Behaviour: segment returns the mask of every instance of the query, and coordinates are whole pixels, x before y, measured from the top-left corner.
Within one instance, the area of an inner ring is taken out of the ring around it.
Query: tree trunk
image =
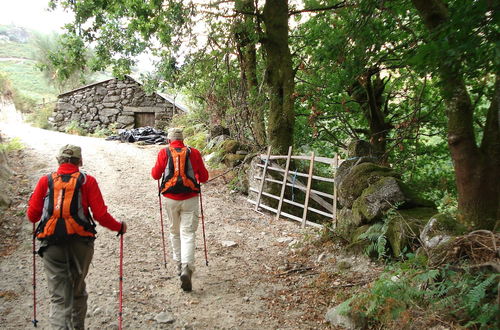
[[[482,142],[479,148],[476,143],[473,124],[473,116],[474,108],[467,90],[464,78],[460,72],[460,62],[453,65],[442,60],[438,70],[442,83],[441,91],[447,106],[448,128],[448,143],[454,165],[458,197],[458,206],[461,219],[475,228],[493,230],[500,217],[500,143],[499,114],[500,81],[497,74],[494,92],[491,96],[491,104],[487,116],[487,121],[484,129]],[[441,25],[448,21],[448,10],[443,0],[412,0],[414,5],[423,19],[424,23],[431,33],[437,32]]]
[[[243,81],[245,90],[245,99],[251,122],[250,124],[255,141],[258,146],[262,147],[266,145],[266,137],[264,116],[263,109],[263,102],[260,102],[258,87],[256,49],[256,25],[254,21],[254,17],[244,13],[244,19],[235,23],[235,34],[241,69],[241,77]],[[255,8],[253,0],[241,0],[236,2],[236,9],[246,13],[255,13]]]
[[[294,89],[294,72],[293,72],[291,55],[288,42],[288,4],[286,0],[266,0],[263,12],[263,19],[265,26],[265,37],[263,43],[264,48],[266,52],[266,81],[270,90],[270,105],[268,123],[268,137],[273,151],[282,154],[286,154],[289,146],[293,144],[293,131],[295,118],[294,107],[294,102],[292,96]]]

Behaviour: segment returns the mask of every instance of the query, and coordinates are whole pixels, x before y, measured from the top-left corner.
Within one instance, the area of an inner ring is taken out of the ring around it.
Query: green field
[[[0,42],[0,58],[17,58],[34,59],[34,54],[35,50],[30,43],[24,43],[4,42]]]
[[[43,74],[36,67],[34,61],[28,60],[18,60],[14,61],[10,60],[8,61],[0,61],[0,72],[4,72],[11,81],[14,88],[19,91],[23,95],[34,99],[39,103],[55,100],[58,94],[55,88],[49,85],[43,77]]]

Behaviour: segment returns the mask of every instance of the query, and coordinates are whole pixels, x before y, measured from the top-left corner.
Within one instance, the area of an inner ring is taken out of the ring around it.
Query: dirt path
[[[28,167],[27,184],[31,190],[40,176],[56,167],[55,155],[60,146],[67,143],[80,145],[83,150],[84,170],[97,178],[110,212],[117,219],[127,221],[129,233],[125,234],[124,281],[124,329],[303,329],[318,328],[317,320],[308,321],[301,309],[283,309],[283,303],[273,303],[274,295],[285,288],[282,282],[274,280],[289,253],[291,240],[298,240],[303,235],[298,224],[285,221],[275,221],[270,217],[255,212],[243,196],[229,193],[220,179],[204,186],[204,207],[207,235],[209,267],[205,267],[201,226],[198,231],[196,255],[197,269],[194,276],[192,293],[183,293],[169,257],[168,269],[163,268],[163,263],[156,182],[150,178],[150,170],[161,146],[140,146],[95,138],[75,136],[23,126],[0,125],[1,132],[8,137],[19,136],[26,147],[24,165]],[[32,328],[31,247],[31,225],[25,220],[17,234],[21,243],[16,250],[0,259],[0,329]],[[100,226],[95,246],[95,254],[88,279],[89,305],[87,324],[89,329],[113,329],[117,327],[118,285],[118,238],[111,232]],[[47,329],[48,304],[46,286],[40,258],[37,258],[38,278],[38,312],[39,328]],[[170,323],[160,323],[154,318],[163,311],[174,321]],[[234,241],[237,245],[233,247],[224,247],[224,241]],[[324,314],[328,305],[320,313]]]

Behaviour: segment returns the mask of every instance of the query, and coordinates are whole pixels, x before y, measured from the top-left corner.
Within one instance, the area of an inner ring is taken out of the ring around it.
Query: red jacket
[[[86,182],[81,186],[82,194],[82,206],[87,216],[89,207],[92,212],[93,218],[101,225],[113,231],[120,231],[122,224],[113,218],[108,212],[101,193],[95,178],[90,175],[86,174]],[[30,221],[34,223],[39,221],[42,215],[44,200],[48,190],[48,180],[47,176],[43,176],[39,180],[29,201],[27,215]],[[65,163],[60,165],[57,171],[58,174],[71,174],[79,171],[78,166],[69,163]]]
[[[190,148],[191,150],[189,158],[190,159],[195,176],[199,183],[203,183],[208,180],[209,176],[208,172],[204,165],[202,157],[199,151],[194,148]],[[167,163],[167,157],[166,148],[162,148],[158,154],[156,163],[151,172],[153,179],[157,180],[161,179],[166,167]],[[179,194],[168,193],[164,194],[165,197],[176,200],[185,200],[193,197],[197,195],[197,193],[193,192],[191,193],[177,193]],[[175,140],[170,143],[170,147],[179,148],[185,147],[183,141],[179,140]]]

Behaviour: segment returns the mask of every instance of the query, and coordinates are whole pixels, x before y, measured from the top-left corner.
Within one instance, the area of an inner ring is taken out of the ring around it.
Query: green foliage
[[[193,134],[186,135],[185,142],[186,144],[195,148],[201,151],[205,149],[207,142],[207,134],[205,131],[201,130],[202,131],[195,132],[193,136]]]
[[[20,139],[17,137],[10,139],[9,141],[0,143],[0,151],[7,152],[7,153],[13,151],[20,150],[24,149],[24,146]]]
[[[36,66],[44,75],[47,82],[53,86],[60,92],[74,89],[86,83],[92,78],[88,67],[84,65],[93,55],[85,46],[80,38],[73,34],[59,35],[55,34],[49,35],[35,34],[32,42],[36,50],[36,54],[35,58],[37,62]]]
[[[112,135],[116,135],[117,132],[116,127],[116,123],[111,123],[113,124],[108,125],[108,127],[101,128],[97,130],[94,131],[94,133],[90,134],[91,135],[89,136],[102,138],[107,137]]]
[[[65,128],[65,132],[71,134],[83,136],[87,135],[88,132],[87,132],[86,128],[81,126],[77,121],[71,121]]]
[[[343,304],[344,313],[361,313],[374,326],[389,326],[398,324],[402,329],[409,324],[410,320],[416,321],[418,311],[424,310],[427,320],[418,320],[422,322],[431,321],[437,314],[443,320],[467,327],[476,326],[488,328],[494,326],[500,307],[496,304],[497,286],[500,278],[498,274],[479,273],[475,274],[467,271],[459,272],[444,268],[438,270],[427,268],[424,257],[409,255],[409,260],[391,265],[385,271],[373,284],[369,289],[354,296]]]
[[[492,100],[494,82],[499,64],[497,15],[488,1],[444,1],[449,12],[449,21],[431,35],[411,2],[359,0],[354,6],[342,4],[337,9],[308,11],[308,15],[290,14],[292,24],[285,49],[290,49],[294,55],[295,83],[293,97],[296,119],[289,119],[296,151],[302,154],[313,150],[323,156],[331,156],[344,148],[349,139],[369,139],[390,163],[409,180],[421,196],[438,202],[441,211],[454,212],[455,189],[454,174],[447,143],[447,105],[443,100],[439,65],[450,65],[462,77],[474,107],[473,120],[476,138],[483,137],[487,110]],[[130,72],[135,56],[146,50],[160,59],[155,63],[156,72],[149,75],[147,86],[186,90],[196,105],[192,121],[184,127],[199,123],[205,126],[220,125],[230,128],[232,138],[247,145],[254,142],[254,127],[267,127],[269,136],[273,133],[269,126],[269,101],[274,99],[273,92],[265,87],[272,79],[266,66],[270,56],[262,50],[268,45],[260,43],[271,26],[263,27],[260,14],[267,2],[238,1],[221,7],[209,4],[201,10],[189,1],[179,2],[143,1],[139,0],[111,1],[105,5],[98,1],[51,0],[51,6],[58,5],[75,13],[75,24],[67,26],[67,34],[63,38],[64,50],[52,57],[55,70],[65,76],[65,71],[86,66],[98,71],[113,65],[114,74],[121,75]],[[307,0],[303,2],[305,9],[331,5],[329,1]],[[197,38],[194,27],[199,22],[203,24],[205,38]],[[85,45],[94,45],[95,56],[91,59],[85,57]],[[247,63],[249,53],[255,55]],[[253,115],[263,112],[263,118]],[[289,10],[297,9],[291,4]]]
[[[55,107],[51,103],[40,108],[35,110],[31,113],[28,116],[27,120],[35,126],[44,129],[52,129],[52,126],[48,120],[51,116]]]
[[[29,43],[2,42],[0,45],[0,58],[9,58],[28,59],[33,60],[34,58],[33,53],[34,49],[32,47]]]
[[[386,257],[389,255],[388,250],[387,232],[388,228],[388,223],[386,219],[385,221],[376,223],[370,226],[367,231],[359,235],[357,239],[360,240],[366,240],[370,243],[365,247],[364,252],[369,257],[381,259]]]

